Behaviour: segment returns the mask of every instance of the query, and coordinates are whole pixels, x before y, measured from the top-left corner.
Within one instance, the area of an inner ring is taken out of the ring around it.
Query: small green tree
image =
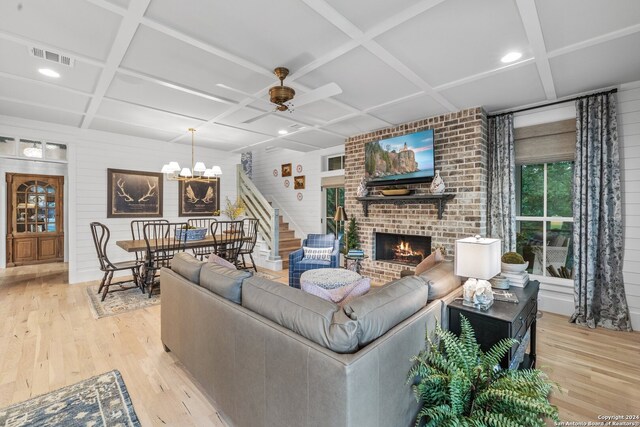
[[[460,338],[437,325],[435,333],[439,344],[435,344],[427,337],[428,348],[412,359],[416,363],[409,373],[408,384],[412,382],[415,396],[422,405],[416,420],[416,426],[435,426],[496,427],[545,426],[545,418],[549,417],[560,423],[557,408],[549,403],[548,398],[553,385],[542,371],[536,369],[514,370],[503,370],[499,368],[500,361],[517,341],[513,339],[503,339],[486,353],[481,351],[472,328],[467,319],[462,316]]]
[[[346,234],[348,247],[345,247],[345,252],[351,249],[356,249],[360,247],[360,243],[358,233],[356,221],[355,217],[351,216]]]

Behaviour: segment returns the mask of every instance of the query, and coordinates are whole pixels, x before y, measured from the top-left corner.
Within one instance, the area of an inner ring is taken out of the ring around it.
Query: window
[[[336,224],[334,218],[338,206],[344,206],[344,187],[328,187],[324,189],[325,191],[325,233],[332,233],[340,237],[344,231],[344,224]]]
[[[528,270],[530,274],[567,279],[572,279],[573,262],[573,178],[575,135],[575,119],[524,128],[516,129],[516,228],[517,234],[516,249],[529,264]]]
[[[328,171],[339,170],[344,169],[345,158],[344,154],[340,156],[328,157],[327,160],[327,169]]]

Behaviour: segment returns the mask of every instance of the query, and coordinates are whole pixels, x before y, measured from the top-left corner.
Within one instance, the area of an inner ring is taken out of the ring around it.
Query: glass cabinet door
[[[16,207],[15,211],[16,229],[16,233],[32,233],[57,232],[56,215],[56,188],[45,181],[28,181],[18,186],[16,193]]]

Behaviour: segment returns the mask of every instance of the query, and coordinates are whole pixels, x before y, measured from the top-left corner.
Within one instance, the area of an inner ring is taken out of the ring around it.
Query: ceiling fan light
[[[183,167],[179,175],[182,177],[192,177],[192,173],[190,169],[185,167],[184,169]]]
[[[203,162],[196,162],[194,166],[194,172],[205,172],[207,168]]]
[[[269,89],[270,99],[272,103],[280,105],[285,103],[291,100],[295,95],[295,90],[289,87],[285,86],[275,86]]]

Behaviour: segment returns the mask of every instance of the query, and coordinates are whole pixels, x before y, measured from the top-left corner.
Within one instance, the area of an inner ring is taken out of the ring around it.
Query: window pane
[[[335,235],[337,235],[336,225],[336,221],[332,218],[327,218],[326,221],[326,233],[332,233]]]
[[[516,251],[522,255],[525,261],[530,262],[527,271],[530,273],[542,275],[542,256],[543,234],[543,221],[517,221],[516,225],[517,231],[517,238]],[[536,271],[536,263],[539,263],[538,271]]]
[[[67,146],[63,144],[46,143],[46,158],[54,160],[67,160]]]
[[[0,155],[8,155],[15,156],[16,154],[16,142],[13,138],[0,136]]]
[[[326,191],[326,216],[329,217],[333,218],[335,214],[336,208],[336,188],[327,188]]]
[[[19,145],[19,150],[18,155],[31,158],[43,158],[42,143],[38,141],[26,140],[21,139]]]
[[[544,216],[544,164],[533,164],[531,165],[523,165],[519,166],[521,179],[520,186],[520,196],[519,216]]]
[[[567,161],[563,162],[551,163],[547,165],[547,216],[572,217],[572,196],[573,174],[573,162]]]
[[[573,227],[573,222],[552,221],[547,222],[547,240],[546,269],[547,276],[571,279],[573,267],[573,243],[572,239]]]
[[[329,171],[342,169],[342,159],[341,155],[336,157],[330,157],[328,160],[328,169]]]
[[[337,205],[339,206],[343,206],[344,208],[344,188],[338,188],[337,191],[338,198]]]

